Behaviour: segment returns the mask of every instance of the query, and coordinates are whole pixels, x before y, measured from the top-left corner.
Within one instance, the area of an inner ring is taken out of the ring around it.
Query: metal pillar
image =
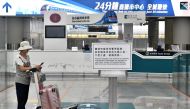
[[[159,29],[158,31],[159,27],[159,21],[158,23],[157,18],[150,18],[149,21],[148,27],[149,25],[148,30],[148,39],[149,47],[153,47],[155,50],[157,48],[159,36],[158,37],[159,33],[158,35]]]
[[[171,49],[171,45],[173,44],[173,18],[166,18],[165,21],[165,50]]]
[[[117,109],[117,77],[109,77],[109,109]]]
[[[123,40],[123,25],[122,24],[118,24],[118,40]]]
[[[126,23],[124,24],[123,25],[123,40],[128,41],[126,42],[131,42],[132,44],[133,40],[133,23]]]

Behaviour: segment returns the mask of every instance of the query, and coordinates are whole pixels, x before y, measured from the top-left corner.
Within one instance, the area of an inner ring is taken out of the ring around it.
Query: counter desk
[[[35,50],[31,50],[29,53],[31,60],[32,64],[40,64],[41,62],[45,62],[44,63],[42,71],[47,73],[62,72],[71,73],[69,72],[82,73],[98,73],[98,70],[93,69],[92,62],[92,53],[90,52],[76,51],[47,51]],[[173,71],[173,59],[181,54],[185,52],[169,52],[159,53],[159,55],[152,51],[152,55],[148,55],[145,51],[143,55],[143,53],[141,53],[134,51],[133,50],[132,58],[132,68],[133,69],[128,72],[148,73],[172,73]],[[14,60],[17,53],[18,55],[18,51],[8,51],[7,54],[8,60],[7,64],[8,70],[8,72],[16,72],[15,67]],[[160,54],[166,54],[164,55],[160,56],[162,55]]]
[[[173,63],[172,65],[174,57],[177,57],[175,56],[180,55],[176,52],[155,52],[157,51],[149,52],[138,52],[134,51],[133,54],[132,63],[133,69],[130,71],[128,72],[137,72],[141,73],[139,72],[154,73],[172,73],[173,69]]]
[[[62,72],[69,73],[98,73],[98,71],[93,69],[92,70],[91,53],[80,51],[70,51],[72,50],[64,51],[55,51],[57,50],[51,51],[33,50],[32,49],[29,53],[31,62],[34,66],[34,64],[39,64],[42,62],[44,62],[42,70],[42,72],[49,73],[58,73]],[[15,67],[14,60],[18,53],[18,51],[8,51],[7,56],[8,54],[8,72],[16,72]]]

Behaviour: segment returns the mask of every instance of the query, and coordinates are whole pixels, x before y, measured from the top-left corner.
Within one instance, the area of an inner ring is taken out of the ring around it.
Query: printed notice
[[[94,69],[107,70],[131,70],[132,68],[132,48],[131,43],[94,43],[92,47],[93,51],[93,67]]]

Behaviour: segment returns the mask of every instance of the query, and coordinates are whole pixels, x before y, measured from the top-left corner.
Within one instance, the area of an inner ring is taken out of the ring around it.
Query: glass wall
[[[148,22],[143,25],[134,25],[133,28],[133,48],[136,50],[146,50],[148,46]],[[165,21],[159,21],[158,38],[158,45],[161,45],[163,49],[164,47],[165,49],[165,40],[164,42],[165,38]]]
[[[9,68],[10,65],[6,65],[9,60],[7,58],[8,53],[9,55],[9,51],[16,50],[18,49],[20,41],[24,40],[28,40],[30,42],[34,49],[41,49],[43,45],[43,39],[42,41],[43,35],[43,22],[42,17],[37,17],[33,18],[29,17],[12,17],[0,16],[0,91],[1,91],[9,87],[14,85],[14,82],[15,72],[8,72],[10,71],[6,68]]]
[[[0,17],[0,91],[4,90],[9,87],[13,85],[14,81],[14,79],[15,73],[7,72],[7,45],[6,47],[7,43],[7,17]]]
[[[186,94],[186,95],[190,95],[190,81],[189,83],[190,77],[189,78],[190,68],[190,53],[188,54],[183,54],[175,58],[173,62],[173,86],[180,91]]]
[[[0,91],[1,91],[6,88],[6,78],[5,73],[6,65],[5,67],[6,62],[5,58],[6,56],[6,52],[2,50],[0,52]]]
[[[5,71],[6,73],[6,57],[5,42],[6,41],[5,38],[6,40],[5,35],[5,21],[6,19],[2,17],[0,17],[0,91],[4,90],[5,89],[7,84],[6,85],[7,81],[6,83],[6,78],[5,73],[6,75]]]

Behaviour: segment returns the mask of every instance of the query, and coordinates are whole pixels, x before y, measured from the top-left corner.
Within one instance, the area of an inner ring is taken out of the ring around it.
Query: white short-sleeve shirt
[[[16,58],[15,62],[16,68],[16,75],[15,82],[17,83],[26,84],[24,85],[29,85],[30,84],[31,76],[30,78],[30,73],[28,72],[24,72],[19,70],[18,67],[18,66],[22,66],[29,67],[31,66],[30,61],[30,59],[28,55],[27,56],[26,60],[25,58],[24,58],[19,54]]]

